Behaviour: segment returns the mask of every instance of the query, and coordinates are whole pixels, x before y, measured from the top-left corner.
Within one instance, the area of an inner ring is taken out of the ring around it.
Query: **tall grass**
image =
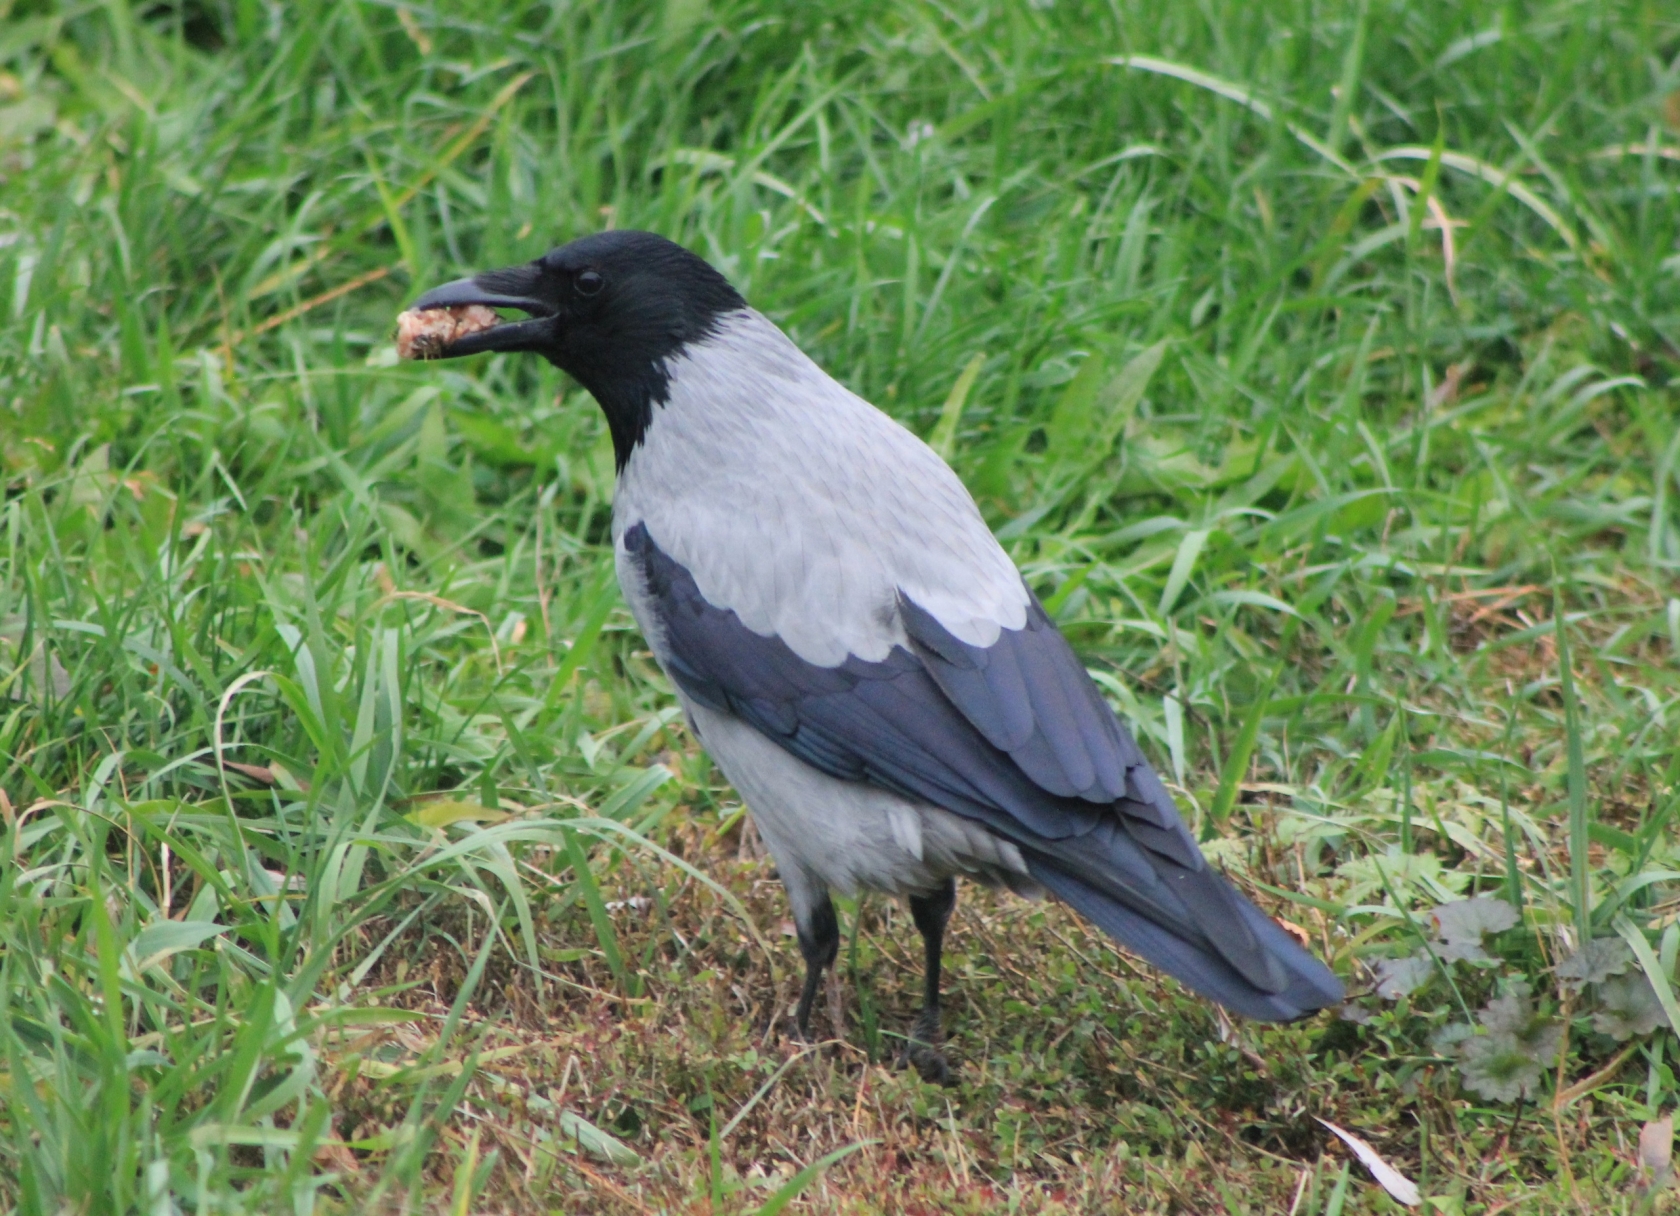
[[[1438,903],[1483,890],[1521,906],[1526,932],[1500,938],[1502,966],[1461,976],[1467,1006],[1593,937],[1622,932],[1671,1008],[1680,580],[1680,429],[1671,381],[1680,344],[1680,22],[1645,4],[908,5],[113,3],[0,5],[0,640],[0,943],[0,1196],[22,1211],[312,1210],[323,1204],[472,1204],[505,1166],[458,1118],[497,1000],[487,973],[654,1000],[654,956],[620,939],[604,883],[684,871],[656,851],[682,815],[728,821],[609,580],[610,443],[586,396],[532,360],[397,367],[388,339],[393,313],[426,286],[610,225],[656,228],[701,251],[846,383],[935,439],[1185,802],[1211,852],[1306,924],[1358,988],[1370,962],[1405,951]],[[1428,1035],[1459,1008],[1442,987],[1362,1039],[1372,1073],[1441,1062]],[[1599,1099],[1644,1118],[1675,1102],[1672,1037],[1657,1036],[1643,1077]],[[359,1140],[341,1094],[370,1076],[395,1113]],[[450,1001],[417,1008],[406,968],[453,958]],[[1553,1096],[1619,1048],[1578,1034]]]

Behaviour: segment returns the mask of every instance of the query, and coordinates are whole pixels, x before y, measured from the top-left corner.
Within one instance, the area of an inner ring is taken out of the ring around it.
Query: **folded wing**
[[[739,716],[790,752],[835,778],[869,781],[981,822],[1019,847],[1034,878],[1116,939],[1202,993],[1250,1017],[1287,1021],[1342,998],[1336,978],[1206,864],[1163,786],[1036,600],[1022,630],[1003,630],[995,644],[982,648],[960,641],[931,614],[901,595],[896,609],[909,641],[875,663],[851,657],[833,668],[807,662],[778,638],[753,633],[734,613],[706,602],[689,571],[661,551],[644,526],[636,524],[621,538],[662,634],[656,646],[672,678],[695,702]]]

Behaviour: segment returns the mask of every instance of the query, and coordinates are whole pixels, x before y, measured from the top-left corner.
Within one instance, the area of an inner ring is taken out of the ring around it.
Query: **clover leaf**
[[[1459,1048],[1459,1070],[1466,1086],[1487,1100],[1508,1102],[1532,1097],[1544,1072],[1544,1066],[1512,1036],[1500,1032],[1466,1038]]]
[[[1572,991],[1578,992],[1590,984],[1601,984],[1612,977],[1624,973],[1632,964],[1632,954],[1626,941],[1619,937],[1593,939],[1558,964],[1554,972],[1562,984]]]
[[[1485,934],[1501,932],[1513,927],[1518,922],[1518,915],[1511,905],[1499,899],[1480,896],[1440,905],[1430,914],[1441,942],[1436,948],[1437,954],[1445,961],[1488,961],[1490,957],[1482,946]]]
[[[1620,1041],[1649,1034],[1663,1024],[1666,1018],[1656,993],[1649,980],[1643,973],[1608,978],[1599,987],[1600,1009],[1592,1014],[1592,1022],[1595,1029]]]
[[[1562,1027],[1552,1018],[1536,1010],[1526,982],[1512,982],[1503,995],[1493,999],[1476,1015],[1483,1032],[1477,1033],[1466,1023],[1455,1023],[1435,1035],[1436,1050],[1457,1058],[1459,1071],[1465,1086],[1489,1101],[1512,1101],[1533,1096],[1546,1069],[1555,1062],[1562,1044]]]
[[[1383,959],[1377,962],[1375,968],[1378,979],[1376,993],[1387,1000],[1395,1000],[1414,991],[1427,981],[1434,969],[1434,963],[1427,955],[1420,953],[1397,959]]]

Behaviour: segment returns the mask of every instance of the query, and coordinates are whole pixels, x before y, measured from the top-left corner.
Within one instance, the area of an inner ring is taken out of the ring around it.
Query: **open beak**
[[[498,323],[492,327],[465,333],[436,349],[433,357],[452,358],[487,352],[532,350],[546,343],[554,337],[556,306],[543,297],[541,268],[535,263],[485,272],[445,284],[423,294],[413,305],[413,312],[476,305],[499,309],[517,309],[532,315],[528,320]]]

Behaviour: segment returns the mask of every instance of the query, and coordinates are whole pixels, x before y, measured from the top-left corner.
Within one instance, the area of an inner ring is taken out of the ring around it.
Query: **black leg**
[[[825,891],[820,901],[804,918],[795,914],[798,942],[807,967],[803,989],[796,1010],[796,1027],[801,1038],[809,1039],[809,1018],[824,969],[832,966],[837,956],[840,940],[838,923],[832,903]]]
[[[923,937],[925,950],[924,1002],[913,1029],[907,1052],[908,1058],[925,1081],[943,1084],[949,1079],[948,1065],[941,1050],[943,1039],[940,1003],[940,979],[943,935],[955,903],[955,880],[947,878],[943,886],[928,896],[910,896],[909,903],[913,921]]]

